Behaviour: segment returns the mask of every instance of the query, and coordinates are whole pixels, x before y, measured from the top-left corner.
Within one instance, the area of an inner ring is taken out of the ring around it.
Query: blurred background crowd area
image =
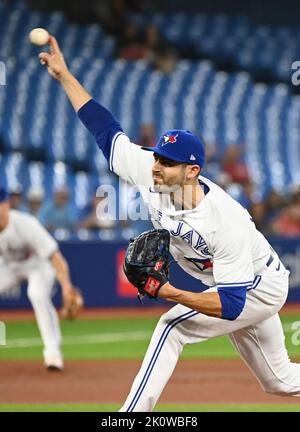
[[[104,0],[83,2],[32,0],[26,1],[0,1],[0,59],[6,66],[6,83],[0,87],[0,181],[10,189],[12,207],[33,214],[59,239],[77,237],[82,240],[93,238],[107,240],[130,236],[151,226],[148,221],[119,220],[107,212],[99,216],[99,208],[105,204],[105,198],[95,197],[98,185],[111,185],[117,192],[116,209],[135,204],[136,191],[130,188],[122,194],[117,178],[109,171],[107,163],[92,138],[78,120],[61,88],[48,75],[38,62],[37,55],[40,50],[28,43],[28,32],[35,27],[45,27],[57,37],[70,69],[94,97],[113,112],[132,141],[140,145],[153,145],[164,130],[174,128],[191,129],[203,137],[207,147],[207,162],[202,174],[220,185],[249,211],[258,229],[267,235],[300,236],[300,86],[292,85],[292,63],[300,59],[300,14],[296,1],[249,3],[221,1],[164,1]]]

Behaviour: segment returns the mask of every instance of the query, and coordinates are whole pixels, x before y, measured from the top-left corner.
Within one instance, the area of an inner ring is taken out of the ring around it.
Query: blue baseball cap
[[[155,147],[147,147],[143,146],[142,149],[156,153],[168,159],[182,163],[199,165],[202,168],[205,162],[205,146],[202,140],[192,132],[187,130],[181,130],[173,129],[165,132],[160,138]]]
[[[9,194],[7,190],[4,186],[0,185],[0,203],[5,202],[9,200]]]

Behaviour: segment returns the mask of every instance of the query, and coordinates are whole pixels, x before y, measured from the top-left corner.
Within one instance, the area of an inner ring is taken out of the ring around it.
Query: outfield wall
[[[84,294],[87,307],[120,306],[133,306],[139,304],[136,298],[136,291],[127,281],[122,270],[122,265],[126,242],[91,242],[69,241],[60,244],[61,249],[69,263],[74,283],[81,288]],[[280,255],[283,262],[291,271],[288,302],[300,302],[300,238],[298,239],[271,239],[271,244]],[[0,309],[26,308],[30,307],[26,294],[26,286],[22,286],[0,295]],[[195,279],[185,274],[176,264],[171,264],[171,282],[177,287],[197,292],[205,287]],[[57,306],[61,304],[60,291],[56,285],[54,301]],[[165,302],[146,299],[147,306]]]

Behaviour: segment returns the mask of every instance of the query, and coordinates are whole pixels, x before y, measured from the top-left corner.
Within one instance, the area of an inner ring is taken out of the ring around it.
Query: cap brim
[[[144,150],[153,152],[159,154],[159,155],[171,160],[174,161],[181,163],[191,163],[184,160],[179,158],[174,158],[174,155],[172,155],[167,152],[163,149],[159,147],[152,147],[142,146],[141,148]]]

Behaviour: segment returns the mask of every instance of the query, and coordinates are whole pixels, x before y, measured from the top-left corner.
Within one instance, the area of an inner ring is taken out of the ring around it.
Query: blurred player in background
[[[64,304],[72,297],[74,289],[70,278],[68,265],[59,250],[56,242],[39,222],[32,216],[10,208],[9,195],[5,188],[0,185],[0,294],[18,286],[24,280],[28,281],[28,296],[33,308],[44,346],[43,354],[45,367],[49,370],[55,370],[59,371],[63,369],[63,358],[61,350],[61,335],[58,316],[51,299],[54,284],[56,277],[61,285]]]

